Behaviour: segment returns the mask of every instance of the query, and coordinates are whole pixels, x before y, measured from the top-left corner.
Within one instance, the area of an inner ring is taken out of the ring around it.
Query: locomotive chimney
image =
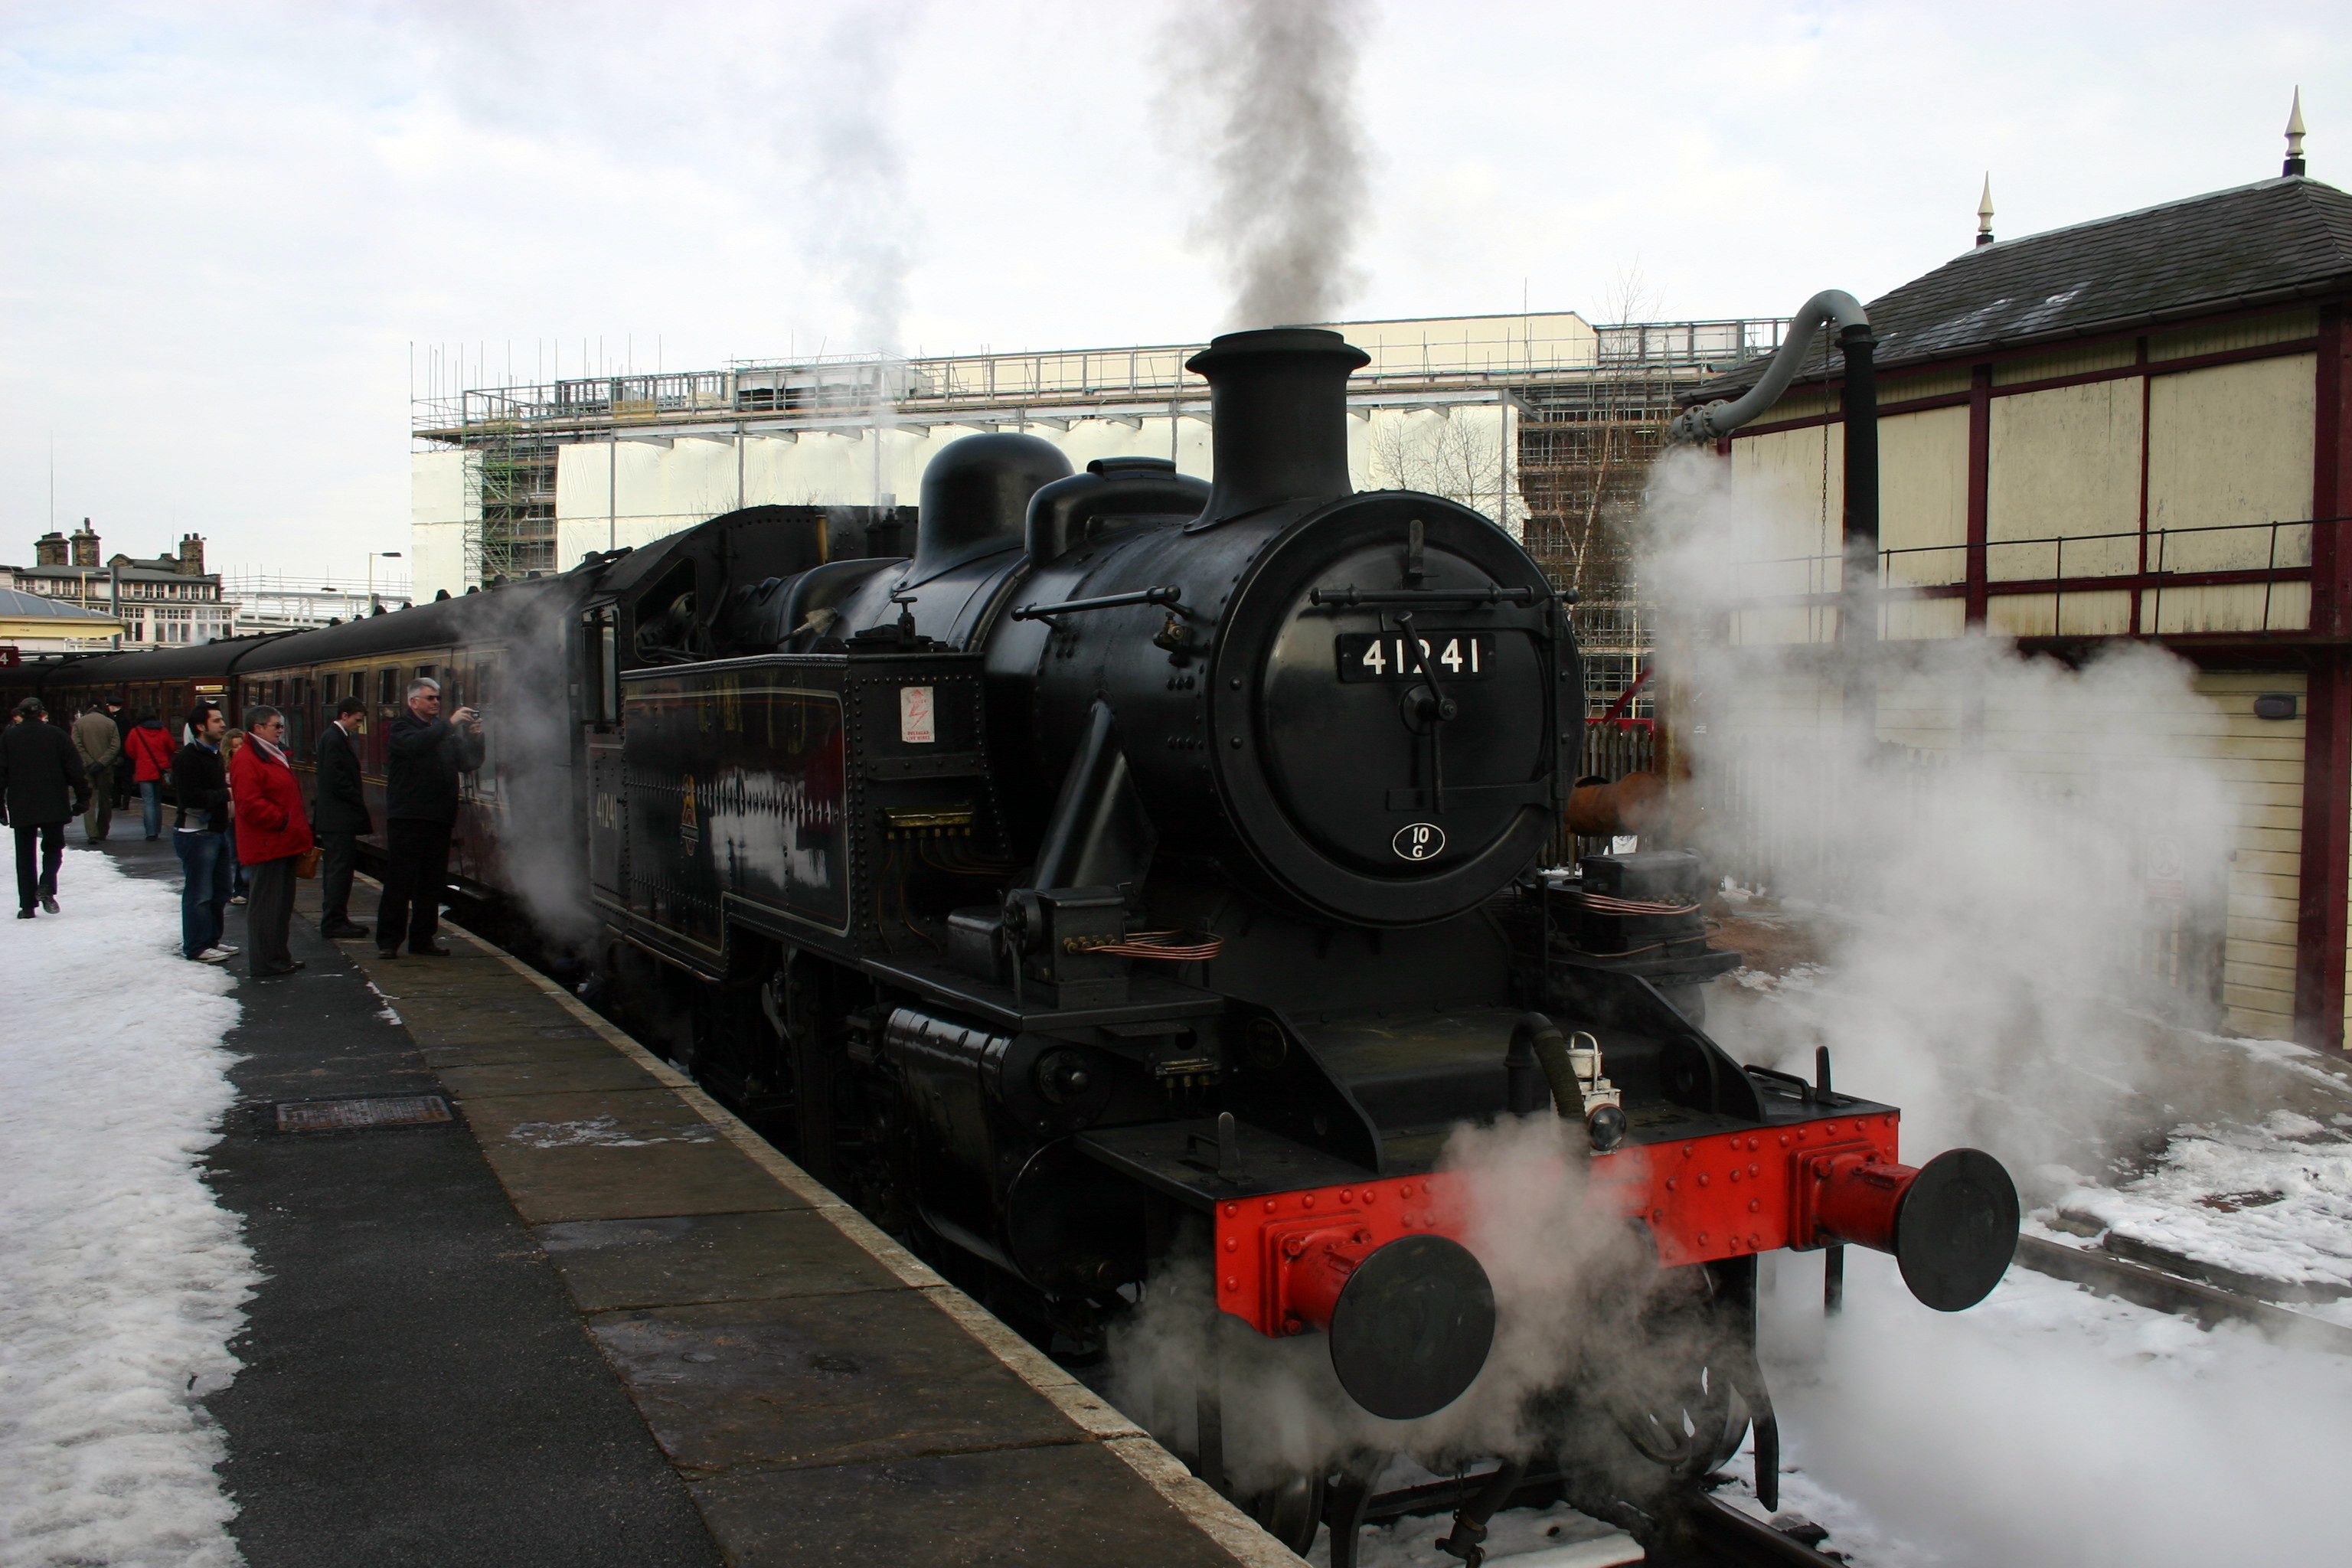
[[[1367,354],[1330,330],[1288,327],[1223,334],[1186,363],[1211,384],[1213,455],[1213,491],[1202,518],[1217,520],[1251,512],[1285,500],[1352,493],[1348,460],[1345,398],[1347,377],[1370,361]]]

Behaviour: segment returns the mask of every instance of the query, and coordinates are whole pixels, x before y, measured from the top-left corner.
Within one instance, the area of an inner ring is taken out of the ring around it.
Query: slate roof
[[[69,602],[52,599],[15,589],[0,588],[0,617],[11,618],[94,619],[106,621],[110,626],[115,618]]]
[[[1888,367],[2128,331],[2230,310],[2352,292],[2352,195],[2305,176],[2273,179],[1973,249],[1865,305],[1878,338],[1877,363]],[[1725,398],[1754,384],[1767,361],[1759,359],[1684,395],[1685,403]],[[1818,381],[1841,358],[1817,352],[1800,371],[1799,381]]]

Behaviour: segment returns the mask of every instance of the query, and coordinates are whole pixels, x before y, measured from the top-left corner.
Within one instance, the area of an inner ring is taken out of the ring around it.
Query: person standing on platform
[[[82,711],[72,726],[71,738],[84,769],[86,781],[84,824],[88,843],[102,843],[109,835],[114,805],[115,766],[121,755],[121,730],[103,706],[94,703]]]
[[[194,738],[174,755],[169,774],[178,805],[173,843],[184,868],[183,952],[191,961],[222,963],[240,950],[221,942],[225,910],[230,895],[230,871],[227,845],[228,786],[220,748],[227,724],[221,709],[202,703],[190,715],[186,728]]]
[[[114,771],[112,796],[114,810],[123,810],[134,793],[131,763],[128,751],[128,737],[135,721],[120,698],[110,696],[104,700],[105,710],[118,730],[118,750]]]
[[[126,736],[125,750],[132,767],[132,782],[140,796],[146,839],[151,842],[159,837],[162,830],[161,787],[175,751],[158,714],[151,711],[142,715]]]
[[[235,790],[232,783],[226,824],[226,856],[230,868],[231,889],[230,904],[242,907],[247,903],[247,879],[244,862],[237,855]],[[232,778],[236,758],[247,741],[247,731],[242,728],[231,727],[225,731],[221,745],[221,754],[225,774]]]
[[[88,784],[76,744],[64,731],[46,721],[46,708],[39,699],[27,697],[17,704],[11,722],[0,736],[0,818],[14,829],[20,921],[36,918],[36,904],[52,915],[61,911],[56,895],[64,844],[64,825],[87,805]]]
[[[256,979],[291,974],[305,965],[291,955],[288,942],[299,860],[314,844],[304,813],[299,788],[282,747],[287,723],[279,710],[264,704],[247,709],[247,740],[230,763],[230,787],[236,805],[237,853],[248,874],[248,974]]]
[[[450,840],[459,800],[459,774],[479,767],[484,754],[479,715],[468,707],[442,716],[440,683],[428,678],[412,681],[406,689],[406,710],[392,721],[388,733],[386,838],[388,866],[374,934],[381,958],[396,958],[404,928],[411,955],[447,956],[450,950],[436,942],[439,910],[446,890]]]
[[[368,928],[349,919],[348,903],[354,868],[357,838],[372,831],[373,825],[364,798],[362,769],[352,738],[363,730],[366,703],[359,698],[347,696],[338,703],[334,721],[323,729],[314,752],[316,795],[310,821],[321,853],[321,932],[330,939],[364,938],[370,934]]]

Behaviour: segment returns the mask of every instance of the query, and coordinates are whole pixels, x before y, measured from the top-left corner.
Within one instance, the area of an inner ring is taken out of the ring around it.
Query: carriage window
[[[379,702],[387,708],[394,705],[397,700],[398,673],[395,668],[386,668],[380,671],[380,685]]]
[[[337,700],[339,679],[337,675],[331,672],[321,676],[320,700],[322,704],[331,704]]]

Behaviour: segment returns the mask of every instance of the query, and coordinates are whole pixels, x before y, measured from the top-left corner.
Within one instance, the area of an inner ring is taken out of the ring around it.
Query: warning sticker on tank
[[[934,743],[936,739],[934,722],[933,686],[909,686],[899,688],[899,719],[901,741],[907,743]]]

